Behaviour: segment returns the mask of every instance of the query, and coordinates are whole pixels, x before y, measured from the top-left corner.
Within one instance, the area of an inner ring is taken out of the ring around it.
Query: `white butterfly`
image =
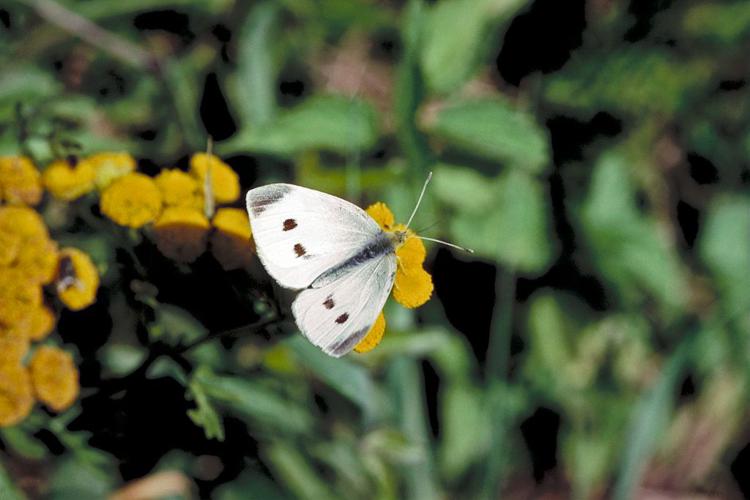
[[[363,210],[350,202],[322,192],[289,184],[272,184],[250,190],[246,195],[247,208],[258,255],[269,274],[283,287],[301,290],[292,304],[294,318],[302,333],[315,345],[331,356],[339,357],[351,351],[369,331],[382,309],[393,286],[397,268],[396,250],[406,239],[407,231],[386,232]],[[429,177],[418,200],[424,195]]]

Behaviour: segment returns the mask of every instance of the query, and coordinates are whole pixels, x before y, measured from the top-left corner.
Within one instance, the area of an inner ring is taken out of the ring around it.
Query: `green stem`
[[[513,316],[513,305],[515,293],[516,279],[513,271],[508,271],[498,268],[495,285],[496,303],[493,316],[492,325],[488,348],[486,367],[486,379],[488,383],[497,380],[502,380],[506,377],[508,368]]]
[[[489,452],[484,468],[479,499],[500,499],[500,485],[504,472],[508,430],[510,417],[506,407],[505,389],[510,355],[510,344],[513,319],[512,315],[515,292],[516,279],[513,271],[504,271],[498,267],[495,286],[496,294],[496,303],[493,317],[491,334],[487,353],[486,376],[487,409],[493,430]]]

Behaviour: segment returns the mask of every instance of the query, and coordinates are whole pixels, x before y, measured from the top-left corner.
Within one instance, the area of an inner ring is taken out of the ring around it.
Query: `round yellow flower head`
[[[77,311],[86,308],[95,302],[99,284],[99,274],[90,257],[82,251],[75,248],[68,247],[61,250],[57,268],[56,285],[57,295],[69,310]]]
[[[204,206],[203,189],[198,180],[190,175],[178,169],[165,169],[154,179],[162,195],[165,206],[179,206],[202,211]]]
[[[0,296],[6,301],[14,300],[26,304],[36,306],[41,304],[42,300],[42,290],[40,285],[37,281],[30,279],[23,269],[15,267],[0,267]]]
[[[57,245],[54,241],[47,239],[38,239],[34,240],[27,240],[23,245],[14,265],[19,269],[31,280],[41,284],[48,284],[54,279],[58,257],[58,249]]]
[[[377,202],[365,210],[396,242],[397,270],[392,294],[394,299],[406,308],[416,308],[428,301],[432,294],[433,286],[431,275],[424,270],[423,266],[426,256],[426,250],[422,241],[416,237],[414,233],[402,224],[396,224],[393,214],[383,202]],[[358,352],[366,352],[373,349],[381,341],[385,328],[385,319],[381,313],[369,332],[354,349]]]
[[[17,424],[27,417],[32,410],[34,402],[33,391],[29,371],[19,363],[11,363],[9,364],[0,364],[0,427],[9,427]]]
[[[39,214],[31,208],[16,206],[5,206],[0,208],[0,243],[7,241],[9,246],[0,249],[0,265],[8,266],[19,270],[26,279],[37,283],[46,284],[50,282],[54,274],[57,257],[57,244],[50,239],[47,229]]]
[[[4,300],[0,297],[3,302],[0,305],[0,338],[21,340],[27,343],[31,340],[42,340],[54,329],[55,318],[52,312],[44,306],[34,305],[16,300]]]
[[[20,365],[29,350],[29,340],[23,338],[4,335],[0,333],[0,367],[10,365]]]
[[[57,160],[48,166],[42,173],[42,178],[44,186],[55,198],[66,201],[72,201],[92,191],[95,187],[95,183],[96,173],[94,167],[86,160],[75,161],[61,160]]]
[[[70,407],[78,396],[79,390],[79,373],[70,354],[58,348],[49,346],[39,346],[34,353],[30,365],[31,379],[37,399],[45,404],[54,411],[60,412]]]
[[[0,266],[9,266],[18,256],[21,247],[22,237],[18,234],[3,230],[0,230]]]
[[[107,187],[103,192],[101,198],[101,209],[102,213],[119,225],[137,228],[154,221],[158,218],[162,208],[162,201],[161,194],[154,180],[144,174],[136,173],[130,173],[120,178]]]
[[[27,207],[9,206],[0,206],[0,231],[17,234],[23,239],[44,238],[49,238],[49,234],[42,218],[36,211]]]
[[[168,207],[154,226],[154,235],[157,246],[164,255],[178,262],[187,263],[192,263],[205,251],[210,224],[202,212],[193,208],[183,207]]]
[[[0,157],[0,199],[12,204],[37,205],[41,200],[43,192],[41,182],[41,177],[39,172],[30,159],[26,157]]]
[[[49,308],[44,306],[40,306],[29,309],[28,330],[28,336],[31,341],[40,341],[47,337],[52,331],[55,325],[55,316]]]
[[[365,336],[354,348],[355,351],[359,353],[365,353],[370,351],[376,347],[381,341],[385,331],[386,325],[385,318],[382,310],[368,333]]]
[[[234,202],[239,198],[240,190],[238,175],[232,170],[230,166],[223,162],[218,157],[211,155],[210,157],[205,153],[195,153],[191,158],[190,163],[191,173],[200,181],[201,187],[205,181],[209,166],[211,164],[212,191],[216,202],[220,204]]]
[[[121,152],[105,152],[88,156],[85,161],[91,165],[95,172],[95,184],[98,189],[102,190],[119,178],[127,174],[134,172],[136,167],[136,161],[129,153]]]
[[[222,208],[217,211],[213,219],[213,224],[216,230],[211,237],[211,243],[212,253],[224,270],[247,269],[252,264],[254,249],[251,237],[251,230],[246,210],[233,208]]]

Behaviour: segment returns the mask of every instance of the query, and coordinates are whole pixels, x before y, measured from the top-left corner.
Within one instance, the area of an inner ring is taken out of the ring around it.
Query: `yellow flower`
[[[29,311],[29,325],[28,336],[31,341],[40,341],[47,337],[52,331],[55,325],[55,317],[52,311],[48,308],[44,306],[32,308]]]
[[[31,239],[39,237],[50,238],[47,229],[39,213],[32,209],[26,207],[4,206],[0,208],[0,231],[18,234],[24,239]]]
[[[386,325],[385,318],[382,310],[368,333],[365,336],[354,348],[355,352],[362,353],[369,352],[379,344],[383,337]]]
[[[397,269],[392,295],[394,299],[406,308],[415,308],[421,306],[431,297],[433,289],[432,276],[424,270],[423,265],[426,255],[426,250],[422,241],[415,237],[414,233],[402,224],[396,224],[393,214],[384,203],[378,202],[367,208],[367,213],[388,233],[406,231],[406,236],[403,243],[396,247]],[[381,341],[385,328],[385,319],[382,312],[367,334],[353,350],[360,352],[366,352],[372,350]]]
[[[40,173],[28,157],[0,157],[0,200],[4,200],[10,204],[37,205],[41,200],[43,194]]]
[[[58,348],[49,346],[39,346],[34,353],[30,365],[31,379],[37,399],[55,411],[60,412],[70,407],[78,396],[79,390],[79,373],[70,354]]]
[[[0,367],[10,365],[20,365],[29,350],[29,340],[24,338],[4,335],[0,333]]]
[[[14,266],[20,270],[31,280],[41,284],[48,284],[54,279],[58,258],[58,249],[57,245],[54,241],[47,239],[38,239],[25,241],[14,265]]]
[[[49,283],[54,275],[57,258],[57,244],[49,238],[46,226],[37,212],[27,207],[13,206],[0,207],[0,244],[7,241],[8,247],[0,249],[0,265],[7,266],[18,270],[27,278],[32,281],[43,284]]]
[[[48,166],[44,171],[42,175],[43,183],[45,187],[55,198],[66,201],[71,201],[77,199],[90,192],[95,188],[96,171],[89,161],[83,160],[72,163],[67,160],[57,160]]]
[[[137,228],[156,220],[161,212],[162,204],[161,193],[152,178],[139,173],[130,173],[120,178],[107,187],[103,192],[101,198],[101,212],[119,225]]]
[[[11,363],[7,364],[0,364],[0,427],[10,427],[20,422],[30,413],[34,403],[33,393],[29,371],[19,363]]]
[[[157,246],[164,255],[178,262],[187,263],[193,262],[206,250],[207,238],[210,225],[207,219],[201,211],[186,207],[168,207],[154,226],[154,235]]]
[[[201,186],[204,184],[208,169],[210,163],[211,166],[212,190],[214,198],[217,203],[230,203],[236,201],[239,197],[240,191],[238,175],[225,163],[215,156],[210,156],[205,153],[196,153],[191,158],[190,162],[191,172],[200,182]]]
[[[12,233],[4,230],[0,230],[0,266],[9,266],[17,257],[21,247],[21,242],[22,240],[20,235],[16,233]]]
[[[88,156],[85,161],[91,165],[95,172],[95,184],[98,189],[102,190],[119,178],[136,170],[136,161],[129,153],[121,152],[104,152]]]
[[[57,268],[56,289],[58,296],[68,309],[75,311],[83,309],[94,303],[99,285],[99,276],[96,268],[88,255],[80,250],[68,247],[61,250]]]
[[[202,187],[196,179],[183,171],[176,169],[165,169],[154,179],[162,195],[165,206],[178,206],[190,208],[201,211],[203,210],[204,203]]]
[[[211,237],[211,243],[212,253],[223,269],[228,271],[242,268],[247,269],[252,263],[254,247],[251,237],[251,230],[246,210],[231,208],[222,208],[217,211],[213,219],[213,224],[216,230]]]
[[[25,305],[34,306],[39,306],[42,302],[42,290],[39,283],[30,279],[23,270],[13,267],[0,267],[0,298],[2,301],[0,305],[5,305],[17,302]]]
[[[18,301],[4,301],[0,306],[0,339],[10,339],[21,340],[27,343],[31,340],[41,340],[47,336],[53,329],[55,322],[55,317],[49,309],[43,306],[36,306]]]

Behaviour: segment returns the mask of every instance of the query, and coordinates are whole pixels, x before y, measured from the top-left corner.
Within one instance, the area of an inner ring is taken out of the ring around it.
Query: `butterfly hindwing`
[[[296,322],[303,334],[314,344],[330,355],[339,357],[351,351],[368,332],[382,310],[393,285],[397,266],[395,253],[390,249],[345,269],[335,278],[319,287],[303,290],[294,301],[292,309]]]
[[[351,259],[375,238],[382,234],[381,227],[360,208],[344,200],[322,192],[288,184],[272,184],[250,190],[246,197],[248,214],[258,255],[270,275],[283,287],[295,289],[305,288],[325,272]]]

